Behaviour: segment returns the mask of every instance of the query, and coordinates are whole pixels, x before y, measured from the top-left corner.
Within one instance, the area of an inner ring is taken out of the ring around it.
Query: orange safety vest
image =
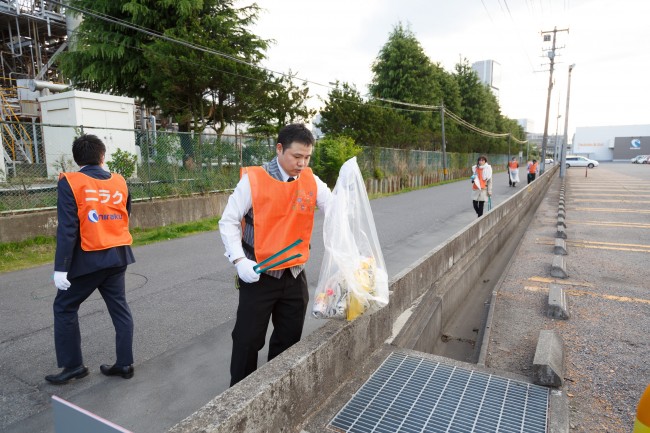
[[[269,175],[263,167],[245,167],[242,171],[248,174],[252,195],[252,205],[254,216],[254,249],[257,262],[261,262],[299,239],[303,241],[295,247],[278,257],[274,258],[271,262],[275,262],[295,254],[302,254],[302,256],[279,265],[270,270],[279,270],[306,263],[309,257],[309,246],[313,227],[317,196],[317,185],[313,174],[310,168],[305,168],[294,182],[285,182],[276,179]]]
[[[486,180],[483,179],[483,168],[479,168],[477,165],[476,171],[476,175],[479,180],[480,185],[481,189],[485,189],[486,187]],[[476,184],[475,182],[471,185],[473,185],[473,190],[477,190],[479,189]]]
[[[650,385],[648,385],[639,402],[637,409],[637,413],[633,429],[633,433],[650,433]]]
[[[129,217],[126,207],[128,195],[128,188],[124,179],[121,175],[112,173],[110,179],[96,179],[80,172],[72,172],[70,173],[61,173],[59,179],[66,178],[70,186],[76,201],[80,226],[81,249],[85,251],[97,251],[132,244],[132,239],[129,229]]]
[[[518,169],[519,165],[517,161],[510,161],[508,164],[509,168],[513,170],[516,169]]]
[[[529,165],[529,173],[533,174],[536,173],[537,169],[538,163],[532,163],[530,164]]]

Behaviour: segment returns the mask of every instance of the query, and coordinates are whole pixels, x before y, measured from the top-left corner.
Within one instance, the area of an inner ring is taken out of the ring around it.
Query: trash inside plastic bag
[[[323,230],[325,250],[312,310],[313,316],[317,318],[346,318],[351,321],[362,314],[375,311],[388,304],[389,299],[387,271],[376,232],[374,221],[363,179],[355,157],[345,162],[341,168],[331,199],[326,208]]]

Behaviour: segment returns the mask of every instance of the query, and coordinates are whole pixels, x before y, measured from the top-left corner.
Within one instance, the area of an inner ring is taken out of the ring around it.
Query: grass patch
[[[0,244],[0,255],[2,259],[0,263],[0,273],[25,269],[53,262],[56,246],[56,241],[55,237],[40,236],[35,238],[23,241]],[[136,228],[131,230],[134,247],[182,237],[197,233],[216,230],[218,226],[219,217],[216,217],[183,224],[174,224],[163,227],[144,229]]]
[[[136,228],[131,231],[134,241],[132,246],[139,246],[182,237],[196,233],[217,230],[219,218],[217,217],[181,224],[174,224],[162,227],[146,229]]]
[[[0,244],[0,255],[2,259],[0,262],[0,272],[5,272],[27,268],[53,261],[56,242],[54,237],[39,236],[35,238],[18,242],[4,243]]]

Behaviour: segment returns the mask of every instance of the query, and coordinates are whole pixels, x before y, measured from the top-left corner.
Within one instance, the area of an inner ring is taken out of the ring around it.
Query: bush
[[[115,172],[121,175],[126,179],[130,178],[135,171],[137,160],[137,156],[126,151],[122,151],[121,149],[117,149],[112,155],[112,160],[107,162],[108,167],[111,172]]]
[[[336,137],[329,137],[319,140],[317,146],[317,157],[314,163],[314,169],[318,176],[332,188],[335,184],[341,167],[347,160],[360,154],[362,150],[361,146],[356,145],[353,139],[345,136],[340,136]]]

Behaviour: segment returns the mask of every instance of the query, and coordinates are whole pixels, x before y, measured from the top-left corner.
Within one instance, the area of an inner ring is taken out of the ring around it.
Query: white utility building
[[[43,125],[63,125],[61,126],[43,126],[43,139],[48,177],[57,177],[60,170],[60,162],[67,162],[72,160],[72,142],[81,132],[98,136],[106,146],[106,162],[110,161],[112,153],[118,149],[137,155],[134,131],[134,99],[124,97],[73,90],[66,92],[45,96],[39,98]]]

